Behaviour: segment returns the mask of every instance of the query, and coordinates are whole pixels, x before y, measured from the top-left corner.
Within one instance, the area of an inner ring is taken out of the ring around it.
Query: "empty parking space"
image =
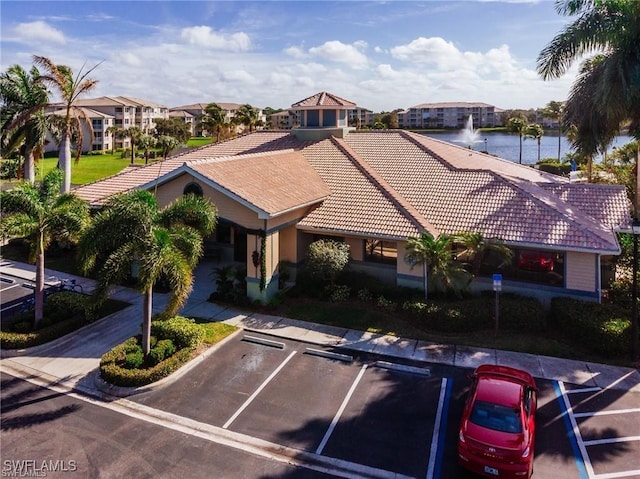
[[[3,273],[0,277],[0,296],[1,300],[0,315],[4,319],[10,318],[14,314],[20,310],[23,303],[26,299],[32,296],[35,287],[33,283],[20,278],[9,275]]]
[[[576,446],[576,456],[583,472],[581,476],[590,479],[607,479],[633,477],[640,477],[640,394],[630,391],[593,387],[567,387],[563,382],[558,382],[558,386]]]

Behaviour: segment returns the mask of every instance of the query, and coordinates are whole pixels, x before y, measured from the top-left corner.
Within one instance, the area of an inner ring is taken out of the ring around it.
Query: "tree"
[[[217,103],[209,103],[205,108],[204,113],[199,117],[198,128],[206,131],[210,134],[214,132],[216,133],[216,142],[220,142],[220,134],[224,128],[226,128],[228,124],[226,120],[226,113]]]
[[[147,134],[142,134],[138,141],[139,147],[143,148],[145,161],[145,164],[148,164],[149,157],[149,153],[150,149],[155,147],[157,143],[156,138],[152,136]]]
[[[245,126],[249,128],[250,134],[260,122],[260,113],[258,109],[254,107],[249,104],[244,104],[239,107],[234,116],[233,120],[236,124],[240,124]]]
[[[63,192],[69,192],[71,187],[71,147],[72,133],[75,127],[78,138],[76,145],[76,162],[78,161],[82,152],[83,138],[81,120],[86,126],[93,138],[93,132],[91,121],[87,118],[82,109],[75,107],[74,103],[80,96],[94,89],[97,84],[97,80],[87,78],[101,63],[83,72],[84,66],[75,77],[71,68],[65,65],[55,65],[50,59],[40,56],[34,56],[34,63],[44,69],[44,73],[39,77],[39,81],[55,89],[63,100],[64,110],[58,167],[64,171]]]
[[[327,282],[333,284],[339,273],[343,271],[348,264],[350,256],[350,248],[348,244],[342,242],[327,240],[318,240],[310,244],[307,254],[306,261],[306,268],[309,272],[311,277],[323,283]]]
[[[536,140],[537,144],[537,162],[541,162],[540,161],[541,140],[544,135],[544,130],[542,126],[536,123],[537,124],[531,124],[527,126],[526,135],[528,137]]]
[[[35,66],[28,73],[19,65],[14,65],[0,76],[0,97],[2,104],[0,116],[1,120],[0,149],[1,154],[4,158],[20,148],[24,158],[23,169],[23,177],[33,183],[35,179],[35,165],[43,153],[47,132],[50,126],[49,118],[44,111],[49,99],[47,90],[39,81],[40,73]]]
[[[497,239],[487,239],[481,233],[475,232],[462,232],[454,235],[452,238],[453,243],[461,245],[464,249],[456,255],[459,260],[466,261],[470,266],[471,272],[474,277],[477,277],[479,273],[484,260],[487,254],[494,254],[502,265],[510,262],[513,256],[513,251],[509,248],[501,241]]]
[[[584,118],[589,125],[580,128],[579,118],[573,118],[580,131],[593,130],[599,124],[608,129],[613,125],[619,125],[626,121],[630,121],[629,132],[640,144],[640,26],[638,20],[640,16],[640,2],[633,0],[600,1],[588,0],[564,0],[556,3],[556,11],[561,15],[575,17],[539,54],[537,62],[538,73],[546,80],[563,76],[574,62],[592,53],[597,54],[597,59],[588,57],[582,62],[581,74],[573,85],[566,107],[571,110],[573,100],[580,102],[588,98],[590,102],[590,111],[595,113],[597,119],[590,117]],[[635,218],[640,214],[640,168],[637,168],[635,207]],[[591,95],[585,95],[582,86],[588,82],[592,88]],[[640,147],[636,162],[640,164]],[[581,94],[576,94],[576,89],[582,90]]]
[[[98,285],[95,293],[98,304],[106,299],[112,285],[121,283],[130,273],[134,265],[138,266],[137,288],[144,296],[143,319],[143,352],[148,355],[150,348],[153,286],[161,279],[166,280],[171,289],[170,299],[161,317],[167,319],[175,315],[183,305],[192,289],[193,271],[203,251],[203,238],[212,233],[216,225],[217,215],[215,206],[207,199],[193,195],[182,196],[163,209],[159,209],[156,198],[149,191],[135,190],[112,197],[95,217],[93,223],[86,231],[79,244],[79,257],[84,273],[97,270]]]
[[[163,159],[167,160],[166,159],[171,151],[181,145],[180,144],[179,140],[172,136],[164,135],[159,137],[156,141],[156,145],[162,149]]]
[[[507,124],[507,131],[519,135],[519,163],[522,164],[522,146],[523,138],[526,133],[528,127],[527,123],[525,119],[521,117],[513,117],[508,119]]]
[[[155,132],[154,137],[159,138],[162,136],[171,136],[178,140],[178,144],[186,144],[189,140],[191,136],[191,131],[189,125],[177,118],[164,119],[160,118],[154,119],[155,127]]]
[[[44,178],[41,184],[22,182],[10,190],[6,190],[1,192],[2,216],[0,223],[0,231],[3,238],[10,236],[25,238],[30,244],[29,260],[36,263],[35,307],[34,324],[35,329],[43,316],[45,252],[54,239],[75,240],[87,225],[89,220],[88,204],[71,193],[60,194],[63,173],[58,169],[53,169]]]
[[[109,126],[106,130],[106,133],[112,135],[112,136],[114,140],[112,143],[112,154],[115,150],[115,139],[122,140],[126,137],[126,133],[124,129],[124,128],[115,125],[111,125],[113,126]]]
[[[130,139],[131,153],[131,165],[133,165],[135,160],[135,146],[139,141],[143,134],[143,132],[140,127],[136,126],[131,126],[124,130],[126,135]]]
[[[557,125],[558,143],[558,162],[562,161],[561,160],[561,147],[562,129],[563,103],[556,101],[551,101],[543,108],[542,113],[545,118],[549,118],[556,121]]]
[[[469,273],[458,263],[454,261],[452,249],[452,237],[443,233],[435,238],[429,232],[422,232],[420,236],[407,238],[405,261],[411,265],[411,269],[418,265],[423,265],[424,292],[426,301],[430,289],[439,292],[452,292],[458,295],[468,286],[470,279]]]

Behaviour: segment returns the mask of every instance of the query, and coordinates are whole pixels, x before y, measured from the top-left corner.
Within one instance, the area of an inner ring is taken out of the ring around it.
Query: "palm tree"
[[[61,138],[58,168],[62,169],[64,173],[63,192],[69,192],[71,188],[71,146],[72,134],[74,127],[78,136],[78,141],[76,145],[76,161],[78,161],[82,151],[83,138],[81,121],[86,125],[91,137],[93,137],[93,131],[91,123],[81,109],[77,108],[74,104],[78,97],[94,89],[98,81],[86,77],[101,64],[100,63],[84,72],[82,67],[75,77],[71,68],[65,65],[56,65],[46,57],[34,55],[34,63],[44,69],[45,73],[39,77],[39,81],[54,88],[62,98],[64,106],[63,127],[61,133]]]
[[[220,134],[227,125],[226,117],[226,113],[217,103],[209,103],[205,108],[203,115],[200,116],[198,124],[198,128],[205,130],[210,134],[214,132],[216,133],[216,142],[220,142]]]
[[[176,148],[181,144],[179,140],[174,137],[166,135],[161,135],[157,140],[157,146],[161,148],[163,156],[163,159],[167,160],[166,159],[171,151]]]
[[[487,254],[492,254],[496,256],[502,264],[506,264],[511,261],[514,252],[501,241],[497,239],[486,239],[481,233],[475,232],[462,232],[454,235],[452,241],[456,244],[461,245],[464,249],[456,255],[458,260],[467,261],[470,266],[473,277],[477,277],[480,271],[483,262]]]
[[[127,137],[124,128],[114,125],[111,126],[110,126],[106,129],[106,133],[112,135],[114,141],[112,141],[112,154],[115,150],[115,141],[116,139],[121,140]]]
[[[640,145],[640,23],[640,2],[633,0],[605,1],[581,0],[565,0],[556,2],[556,10],[561,15],[575,17],[539,54],[537,64],[538,73],[546,80],[560,77],[566,73],[573,63],[591,53],[597,53],[600,59],[587,58],[582,65],[583,74],[592,77],[589,81],[593,89],[590,96],[590,109],[598,118],[598,122],[590,117],[585,118],[592,130],[599,122],[608,129],[613,125],[617,125],[630,120],[630,133]],[[587,81],[581,74],[573,87],[566,107],[571,110],[571,100],[582,101],[586,95],[577,95],[574,90]],[[637,168],[636,191],[636,219],[640,214],[640,168]],[[640,165],[640,147],[636,162]]]
[[[83,271],[88,272],[98,268],[96,296],[98,303],[107,298],[110,287],[123,281],[130,273],[134,264],[139,266],[137,283],[140,293],[144,294],[143,321],[143,349],[146,355],[150,350],[150,336],[153,286],[159,279],[166,279],[171,289],[171,296],[162,316],[165,320],[178,313],[191,291],[193,280],[193,270],[203,251],[203,238],[214,230],[217,219],[216,207],[203,197],[188,195],[181,197],[163,209],[159,209],[155,197],[148,191],[134,190],[112,197],[94,219],[93,223],[83,236],[79,245],[79,256]]]
[[[13,65],[0,78],[0,97],[2,102],[1,119],[0,149],[3,157],[8,156],[17,149],[22,148],[24,157],[23,170],[23,177],[33,183],[35,179],[35,166],[43,151],[50,122],[44,110],[48,103],[48,93],[46,89],[38,80],[40,73],[35,66],[28,73],[19,65]]]
[[[522,164],[522,147],[523,137],[526,133],[528,127],[527,123],[525,119],[520,117],[513,117],[508,119],[507,124],[507,129],[509,132],[517,134],[519,137],[519,163]]]
[[[260,121],[259,116],[259,110],[249,104],[244,104],[239,107],[234,116],[234,123],[241,124],[249,128],[250,134]]]
[[[88,205],[73,194],[60,194],[62,172],[58,169],[53,169],[44,178],[41,184],[22,182],[12,189],[1,192],[2,216],[0,223],[0,231],[3,238],[10,236],[26,238],[30,244],[29,260],[36,263],[35,310],[34,329],[43,317],[45,252],[53,239],[75,240],[89,222]]]
[[[145,164],[148,164],[149,156],[149,150],[156,146],[157,142],[156,138],[151,135],[144,134],[139,137],[138,143],[141,148],[143,148],[145,161]]]
[[[448,235],[442,234],[435,238],[429,232],[422,232],[420,236],[407,238],[405,261],[409,263],[412,269],[417,265],[423,265],[423,272],[425,299],[428,299],[428,293],[430,289],[440,292],[452,291],[457,294],[467,287],[470,279],[469,274],[462,266],[455,262],[451,248],[452,238]]]
[[[544,130],[542,126],[538,124],[532,124],[527,126],[526,136],[535,139],[537,142],[537,162],[541,162],[540,161],[541,140],[544,134]]]
[[[143,134],[143,132],[140,127],[136,126],[132,126],[124,130],[126,136],[130,139],[131,151],[131,165],[135,164],[134,163],[135,157],[135,146],[139,141]]]
[[[563,103],[556,101],[550,101],[542,111],[544,117],[549,118],[556,121],[557,125],[558,143],[558,162],[562,161],[561,160],[561,147],[562,129]]]

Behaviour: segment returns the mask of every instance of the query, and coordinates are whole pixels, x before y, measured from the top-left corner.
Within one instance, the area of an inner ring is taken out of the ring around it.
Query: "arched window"
[[[203,195],[203,191],[200,185],[194,182],[191,182],[186,185],[183,191],[183,195],[191,194],[202,197]]]

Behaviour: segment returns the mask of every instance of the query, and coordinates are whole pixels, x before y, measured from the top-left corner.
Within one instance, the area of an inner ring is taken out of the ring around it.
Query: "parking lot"
[[[468,375],[472,370],[442,365],[403,361],[373,354],[358,353],[344,349],[319,348],[313,345],[246,331],[176,382],[160,390],[130,397],[138,403],[295,450],[358,465],[371,477],[449,478],[470,477],[457,464],[456,447],[458,424],[469,383]],[[598,394],[589,401],[576,403],[570,411],[563,400],[577,401],[579,394],[562,392],[574,386],[554,381],[538,380],[539,393],[538,424],[535,463],[535,477],[562,477],[566,479],[599,479],[634,475],[610,475],[633,470],[636,450],[632,439],[636,425],[624,424],[627,432],[608,421],[616,414],[603,412],[623,407],[622,400],[630,403],[619,416],[640,414],[633,406],[639,395],[609,397],[599,389],[583,394]],[[627,439],[618,443],[600,442],[593,421],[601,421]],[[583,445],[589,453],[596,474],[589,475],[578,438],[571,424],[571,417],[578,421]],[[584,414],[587,404],[602,412],[592,417]]]
[[[2,296],[0,314],[3,319],[7,319],[20,310],[24,301],[32,295],[35,288],[33,282],[3,273],[0,276],[0,296]]]

